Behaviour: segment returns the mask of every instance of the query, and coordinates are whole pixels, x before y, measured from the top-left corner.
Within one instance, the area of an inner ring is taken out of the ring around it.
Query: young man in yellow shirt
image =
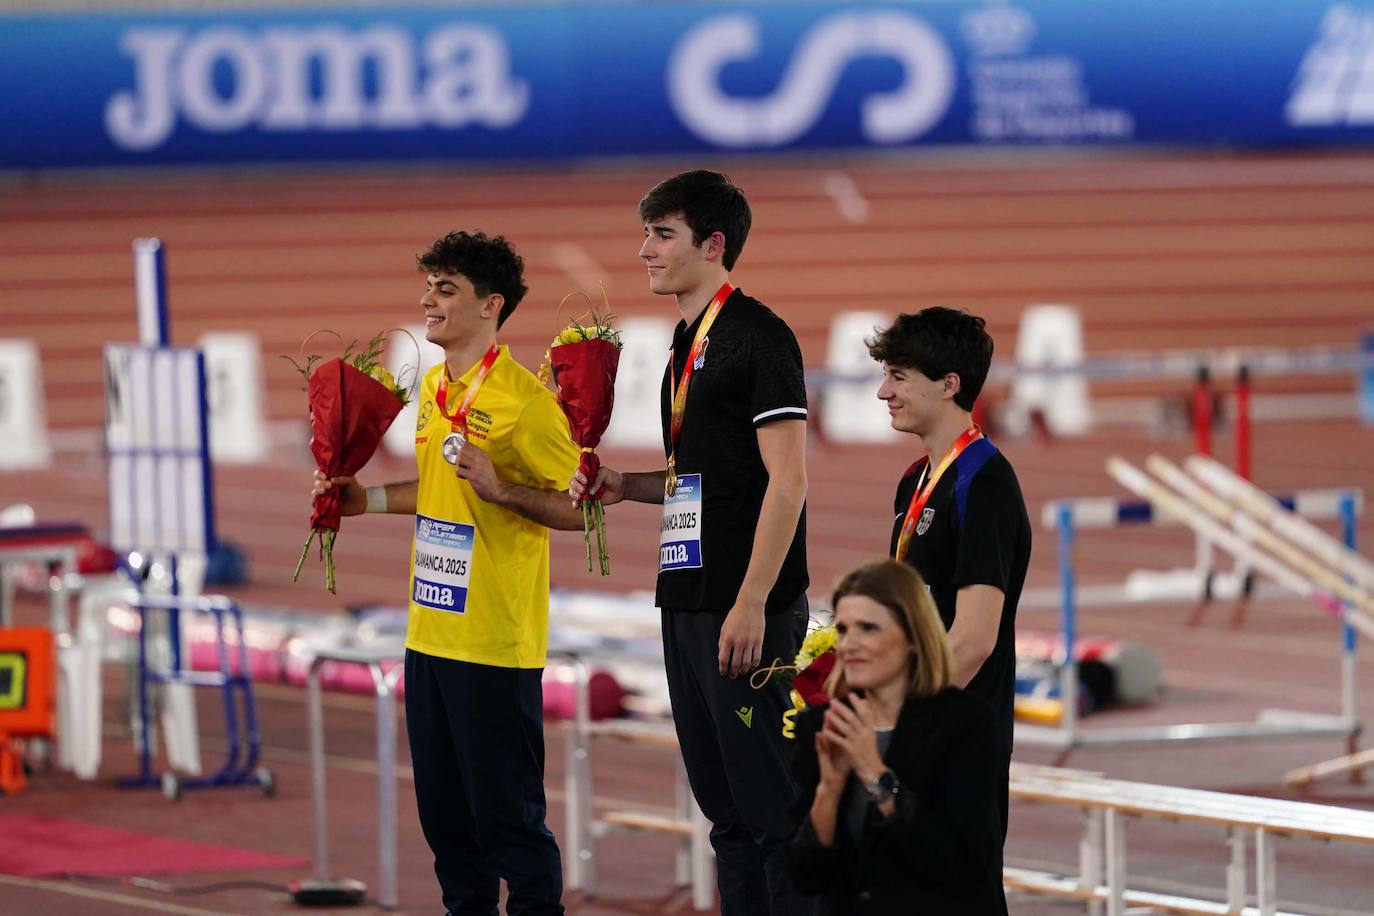
[[[554,395],[497,343],[497,331],[526,294],[522,260],[502,237],[453,231],[416,259],[428,282],[422,299],[428,340],[443,347],[445,360],[426,374],[420,387],[416,441],[417,479],[365,488],[352,478],[317,479],[315,493],[341,488],[344,516],[376,511],[415,516],[405,670],[406,717],[421,825],[432,852],[445,906],[449,914],[495,914],[501,880],[508,882],[508,914],[561,914],[561,863],[555,840],[546,826],[541,678],[548,633],[549,528],[581,530],[582,518],[563,491],[580,456]]]

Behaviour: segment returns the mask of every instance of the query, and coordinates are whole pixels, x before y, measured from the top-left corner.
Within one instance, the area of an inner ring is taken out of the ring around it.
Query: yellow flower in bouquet
[[[834,648],[837,642],[837,634],[833,624],[818,627],[810,631],[804,640],[794,664],[798,672],[806,669],[815,659]]]
[[[366,374],[383,385],[399,397],[403,406],[409,403],[409,391],[400,385],[392,373],[385,367],[378,364],[366,370]]]

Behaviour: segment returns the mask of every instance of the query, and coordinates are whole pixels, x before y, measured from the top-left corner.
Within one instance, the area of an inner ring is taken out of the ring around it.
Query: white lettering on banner
[[[774,93],[752,99],[728,95],[721,89],[719,75],[727,64],[758,57],[761,42],[759,21],[748,14],[730,14],[709,18],[686,33],[673,50],[668,65],[668,95],[680,119],[700,138],[723,147],[782,146],[802,136],[818,122],[846,67],[856,59],[876,56],[892,58],[903,66],[904,79],[898,88],[873,94],[861,104],[861,128],[866,138],[875,143],[894,144],[911,140],[930,130],[947,111],[954,92],[954,66],[949,52],[939,35],[921,19],[899,10],[841,12],[819,21],[803,37]]]
[[[373,125],[388,128],[414,128],[423,124],[423,114],[416,89],[416,77],[410,36],[398,28],[374,27],[352,36],[341,27],[323,27],[307,30],[271,30],[263,35],[271,57],[279,63],[277,92],[263,116],[262,127],[272,130],[302,130],[314,127],[329,129],[358,129],[366,126],[368,106],[360,76],[369,58],[377,67],[377,94],[370,114]],[[311,96],[311,65],[318,61],[321,70],[322,94],[317,104]]]
[[[973,112],[970,127],[977,140],[1070,142],[1131,139],[1135,132],[1134,116],[1125,109],[1093,105],[1081,60],[1065,54],[1033,55],[1030,50],[1038,28],[1031,14],[1007,4],[971,10],[961,18],[961,30],[973,52],[967,67]]]
[[[1328,8],[1323,18],[1319,38],[1308,49],[1303,59],[1285,112],[1287,123],[1295,127],[1352,126],[1374,124],[1374,11],[1355,9],[1343,3]]]
[[[104,113],[106,131],[117,145],[132,150],[144,150],[158,146],[170,135],[175,117],[172,99],[171,72],[172,59],[185,34],[183,29],[137,28],[126,31],[120,38],[120,49],[135,61],[135,85],[142,88],[138,94],[125,91],[118,93],[109,100]]]
[[[454,25],[437,28],[424,37],[423,50],[417,49],[415,36],[400,27],[377,25],[354,33],[338,26],[266,29],[259,33],[217,25],[192,34],[181,28],[130,28],[120,38],[120,49],[134,60],[134,87],[113,94],[105,108],[105,127],[112,141],[123,149],[142,151],[158,148],[174,134],[179,117],[200,130],[222,133],[256,127],[265,131],[349,130],[404,130],[429,125],[452,130],[474,124],[500,130],[522,120],[529,108],[529,85],[513,75],[508,45],[500,33],[480,25]],[[231,76],[227,84],[216,82],[221,73]],[[367,88],[375,72],[375,89]]]
[[[240,29],[212,28],[201,32],[184,50],[180,70],[181,104],[188,121],[207,131],[231,133],[249,125],[263,106],[267,85],[264,63],[249,35]],[[233,74],[233,89],[230,97],[221,96],[214,82],[216,67],[222,63],[227,65]]]

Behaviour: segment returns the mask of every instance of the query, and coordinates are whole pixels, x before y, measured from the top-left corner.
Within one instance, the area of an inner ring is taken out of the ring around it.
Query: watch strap
[[[890,769],[885,769],[871,782],[864,785],[865,790],[871,802],[879,804],[891,798],[895,798],[900,792],[900,784]]]

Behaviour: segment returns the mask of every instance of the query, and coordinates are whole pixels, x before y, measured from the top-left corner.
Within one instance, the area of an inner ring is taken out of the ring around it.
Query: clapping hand
[[[847,772],[855,772],[864,782],[872,782],[885,768],[877,743],[875,714],[869,701],[858,693],[852,693],[844,697],[834,700],[827,709],[822,730],[818,735],[818,752],[820,747],[820,739],[824,738],[844,759]]]
[[[852,769],[848,758],[831,739],[832,738],[823,730],[816,735],[816,749],[820,772],[819,787],[836,794],[841,792]]]

